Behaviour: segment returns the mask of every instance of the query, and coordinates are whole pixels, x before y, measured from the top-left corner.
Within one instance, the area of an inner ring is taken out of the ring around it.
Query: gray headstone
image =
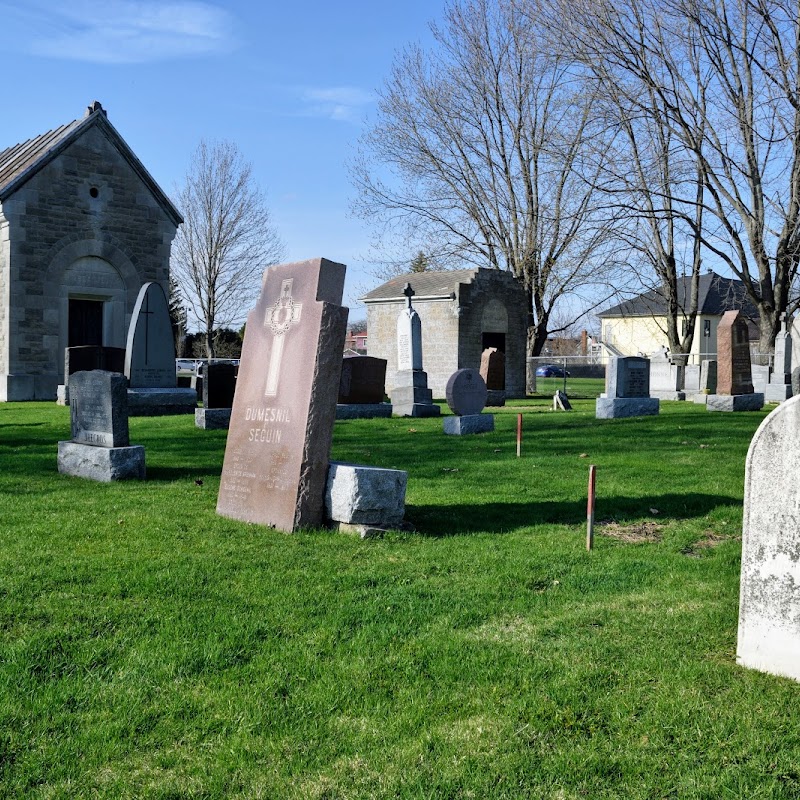
[[[127,401],[127,381],[123,375],[104,371],[74,372],[70,384],[70,409],[72,442],[101,447],[127,447],[129,443],[129,435]]]
[[[618,398],[649,398],[650,387],[649,382],[649,359],[632,355],[631,357],[614,357],[610,359],[607,366],[606,383],[606,394],[609,399]]]
[[[700,391],[709,394],[715,394],[717,386],[717,364],[716,360],[701,360],[700,385]]]
[[[248,318],[226,446],[217,509],[222,516],[272,526],[288,532],[322,524],[325,491],[342,362],[348,311],[341,304],[346,266],[322,259],[272,266],[265,271],[260,297]]]
[[[139,293],[129,327],[126,347],[125,366],[125,374],[132,388],[146,387],[150,388],[169,387],[176,387],[175,349],[167,299],[160,284],[151,282],[143,285]]]
[[[421,320],[411,304],[411,298],[415,293],[407,283],[404,292],[407,299],[407,305],[398,316],[397,325],[397,338],[398,354],[397,371],[412,370],[423,370]]]
[[[452,412],[457,415],[466,415],[479,414],[485,406],[487,397],[487,390],[485,382],[477,370],[465,368],[458,370],[451,375],[446,386],[446,400]]]
[[[769,382],[770,378],[770,367],[767,365],[751,365],[751,374],[753,390],[755,392],[764,393]]]
[[[744,666],[800,681],[800,530],[800,483],[796,479],[800,466],[800,397],[793,397],[772,411],[761,424],[751,442],[746,461],[737,660]]]
[[[701,366],[696,364],[694,365],[686,365],[684,375],[684,388],[687,393],[695,394],[700,391],[700,380]]]
[[[561,390],[557,390],[553,397],[553,410],[562,410],[566,411],[573,409],[567,395]]]

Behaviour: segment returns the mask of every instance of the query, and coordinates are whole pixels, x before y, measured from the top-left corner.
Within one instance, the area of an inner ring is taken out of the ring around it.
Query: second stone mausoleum
[[[406,302],[403,290],[408,282],[414,293],[412,301],[421,321],[422,331],[423,368],[428,376],[428,385],[435,397],[444,398],[448,379],[457,369],[479,369],[482,351],[494,346],[505,354],[505,389],[508,397],[525,397],[527,309],[525,291],[510,273],[493,269],[474,268],[461,270],[411,273],[394,278],[361,297],[367,308],[368,355],[387,360],[386,384],[392,386],[397,367],[397,319]]]
[[[0,150],[0,401],[55,399],[57,386],[64,382],[64,351],[67,346],[98,345],[125,348],[128,325],[141,285],[155,281],[168,293],[171,243],[183,218],[109,121],[105,111],[97,101],[87,108],[84,116],[20,144]]]

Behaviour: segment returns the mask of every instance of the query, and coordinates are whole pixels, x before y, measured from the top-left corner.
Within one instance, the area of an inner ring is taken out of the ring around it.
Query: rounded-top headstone
[[[481,413],[486,404],[487,396],[487,390],[486,385],[478,370],[466,368],[458,370],[451,375],[446,386],[446,400],[449,407],[454,414],[461,416]]]

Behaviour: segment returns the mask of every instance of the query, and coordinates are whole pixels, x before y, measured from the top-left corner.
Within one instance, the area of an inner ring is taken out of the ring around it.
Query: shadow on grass
[[[544,524],[576,525],[586,521],[586,499],[566,502],[492,503],[449,505],[409,505],[406,509],[406,520],[414,524],[419,535],[434,537],[454,536],[475,533],[508,533],[524,528]],[[690,494],[668,494],[644,497],[611,497],[598,500],[596,507],[596,518],[628,519],[653,518],[652,507],[658,510],[657,520],[684,519],[702,516],[721,506],[741,506],[741,500],[734,497],[694,493]]]

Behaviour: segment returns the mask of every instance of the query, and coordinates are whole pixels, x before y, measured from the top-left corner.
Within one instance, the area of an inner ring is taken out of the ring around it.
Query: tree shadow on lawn
[[[441,537],[480,533],[507,533],[536,525],[549,524],[576,525],[586,521],[586,498],[573,501],[551,501],[522,503],[502,502],[453,505],[409,505],[406,509],[406,521],[412,522],[421,536]],[[628,519],[653,518],[652,507],[658,510],[657,520],[684,519],[703,516],[720,506],[741,506],[742,500],[728,496],[692,493],[688,494],[667,494],[643,497],[609,497],[597,502],[596,519]]]

